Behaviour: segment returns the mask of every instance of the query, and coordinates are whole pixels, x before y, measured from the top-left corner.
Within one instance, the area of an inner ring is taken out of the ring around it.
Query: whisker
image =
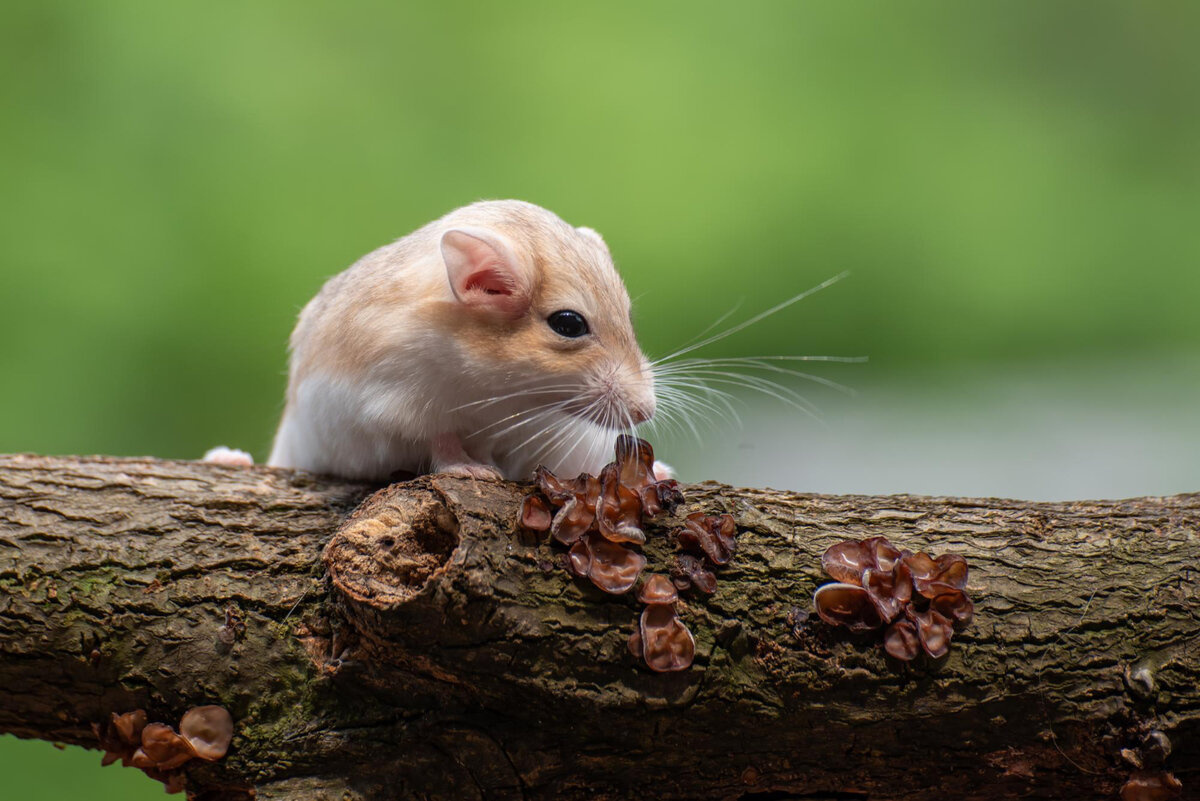
[[[554,401],[527,409],[511,414],[475,431],[471,436],[476,436],[490,429],[503,424],[512,419],[532,415],[528,420],[521,420],[493,434],[492,437],[498,438],[517,428],[543,416],[566,408],[572,403],[573,399]]]
[[[449,411],[457,411],[471,407],[496,403],[505,400],[526,395],[543,394],[578,389],[577,384],[562,384],[558,385],[535,387],[521,390],[507,394],[470,402],[453,408]]]
[[[699,342],[684,347],[665,357],[650,363],[654,366],[667,362],[684,354],[701,348],[725,338],[746,328],[796,303],[805,298],[840,281],[849,275],[849,271],[844,271],[810,289],[800,293],[720,333],[707,337]]]

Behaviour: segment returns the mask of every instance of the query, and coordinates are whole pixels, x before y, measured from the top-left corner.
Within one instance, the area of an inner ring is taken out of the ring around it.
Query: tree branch
[[[1174,747],[1167,761],[1193,798],[1200,783],[1200,628],[1195,571],[1200,561],[1200,495],[1069,504],[909,497],[830,497],[702,484],[685,487],[686,504],[677,512],[730,512],[741,529],[736,557],[720,574],[716,596],[686,599],[680,613],[698,641],[696,662],[688,672],[656,675],[639,666],[625,648],[639,609],[630,596],[607,596],[564,573],[557,548],[513,531],[524,487],[434,476],[383,489],[352,513],[373,488],[273,470],[148,460],[3,456],[0,473],[0,731],[95,747],[91,724],[136,707],[171,724],[191,705],[222,704],[236,720],[233,747],[224,761],[188,765],[188,792],[197,798],[362,798],[908,798],[1113,797],[1138,760],[1156,759],[1146,735],[1160,730]],[[955,640],[944,665],[896,668],[869,637],[845,635],[806,615],[822,576],[818,557],[834,541],[877,535],[909,549],[960,553],[969,561],[976,622]],[[647,569],[665,573],[671,553],[666,537],[650,536]]]

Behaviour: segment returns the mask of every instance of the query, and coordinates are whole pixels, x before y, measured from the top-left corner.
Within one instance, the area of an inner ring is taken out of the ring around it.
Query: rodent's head
[[[558,409],[609,428],[623,428],[649,419],[655,411],[654,375],[633,334],[630,299],[602,237],[588,228],[575,228],[544,208],[518,201],[488,201],[465,207],[438,221],[439,246],[453,298],[441,321],[455,328],[472,364],[500,394],[528,392],[522,405]]]

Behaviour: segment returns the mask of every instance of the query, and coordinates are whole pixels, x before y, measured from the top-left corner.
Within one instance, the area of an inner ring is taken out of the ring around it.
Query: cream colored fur
[[[329,281],[302,312],[292,337],[287,403],[268,464],[348,477],[385,480],[398,471],[447,470],[469,475],[526,479],[540,462],[558,473],[596,472],[610,457],[616,430],[654,414],[654,383],[631,326],[629,298],[602,238],[593,231],[574,227],[534,204],[508,200],[482,202],[461,208],[397,241],[372,252]],[[451,273],[479,259],[479,253],[494,254],[504,276],[516,288],[515,299],[452,285]],[[565,308],[581,313],[592,333],[569,340],[550,329],[546,317]],[[542,404],[560,404],[563,408],[538,410]]]

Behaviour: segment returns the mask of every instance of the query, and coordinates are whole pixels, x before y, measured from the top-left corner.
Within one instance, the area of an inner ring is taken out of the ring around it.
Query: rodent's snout
[[[655,413],[656,403],[653,374],[645,364],[630,369],[627,365],[619,364],[589,382],[591,393],[583,409],[583,414],[604,427],[623,431],[629,426],[641,424],[651,419]]]
[[[650,420],[653,416],[655,409],[655,400],[652,393],[646,402],[632,402],[630,405],[630,416],[634,424],[640,424]]]

